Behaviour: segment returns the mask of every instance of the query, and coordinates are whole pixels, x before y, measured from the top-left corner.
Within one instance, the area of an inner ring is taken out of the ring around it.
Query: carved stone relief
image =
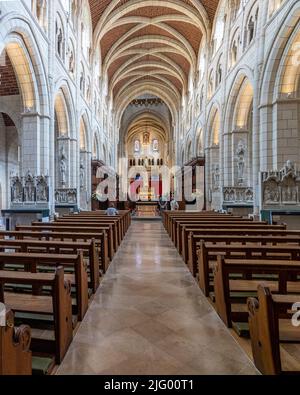
[[[238,185],[242,186],[244,184],[245,180],[245,170],[246,150],[247,148],[245,142],[242,140],[240,140],[237,146],[236,153],[237,176],[237,181]]]
[[[29,205],[34,206],[42,204],[47,205],[49,201],[49,177],[44,175],[38,176],[33,176],[29,169],[26,175],[22,177],[18,176],[10,176],[11,194],[11,203],[13,207],[26,205],[27,206]]]
[[[300,172],[296,171],[295,166],[291,161],[287,161],[284,167],[279,171],[275,171],[263,172],[261,177],[262,187],[262,201],[263,207],[267,207],[274,206],[278,207],[291,206],[300,206],[300,197],[299,193],[300,189]]]

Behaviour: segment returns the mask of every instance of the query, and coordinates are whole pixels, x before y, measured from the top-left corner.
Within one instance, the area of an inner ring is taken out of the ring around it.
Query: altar
[[[149,201],[150,202],[137,202],[136,205],[136,216],[139,217],[158,217],[159,215],[158,208],[157,210],[158,205],[157,202],[153,202]]]

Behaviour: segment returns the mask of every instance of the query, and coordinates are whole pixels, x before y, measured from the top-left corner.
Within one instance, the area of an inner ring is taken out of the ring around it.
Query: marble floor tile
[[[250,360],[229,332],[202,293],[169,238],[160,222],[139,221],[133,223],[102,282],[85,318],[81,325],[57,374],[129,375],[206,374],[245,374],[256,375],[257,371]]]

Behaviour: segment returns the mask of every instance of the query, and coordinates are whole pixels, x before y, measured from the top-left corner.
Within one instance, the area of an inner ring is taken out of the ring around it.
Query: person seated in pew
[[[177,201],[176,201],[174,197],[173,196],[170,203],[171,211],[178,211],[179,209],[179,205]]]
[[[115,216],[119,215],[119,213],[117,209],[115,207],[113,203],[111,203],[109,207],[106,211],[105,214],[108,216]]]

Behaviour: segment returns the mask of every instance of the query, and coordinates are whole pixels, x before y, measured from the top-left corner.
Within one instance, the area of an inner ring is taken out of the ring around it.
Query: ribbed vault
[[[148,89],[152,87],[154,91],[163,91],[169,102],[176,106],[180,103],[181,96],[187,92],[189,75],[196,71],[198,53],[202,38],[209,36],[213,20],[219,0],[142,0],[89,0],[91,9],[94,32],[94,41],[97,47],[100,45],[103,69],[108,78],[108,85],[109,95],[117,102],[121,103],[127,98],[132,101],[135,90],[140,90],[143,85]]]

